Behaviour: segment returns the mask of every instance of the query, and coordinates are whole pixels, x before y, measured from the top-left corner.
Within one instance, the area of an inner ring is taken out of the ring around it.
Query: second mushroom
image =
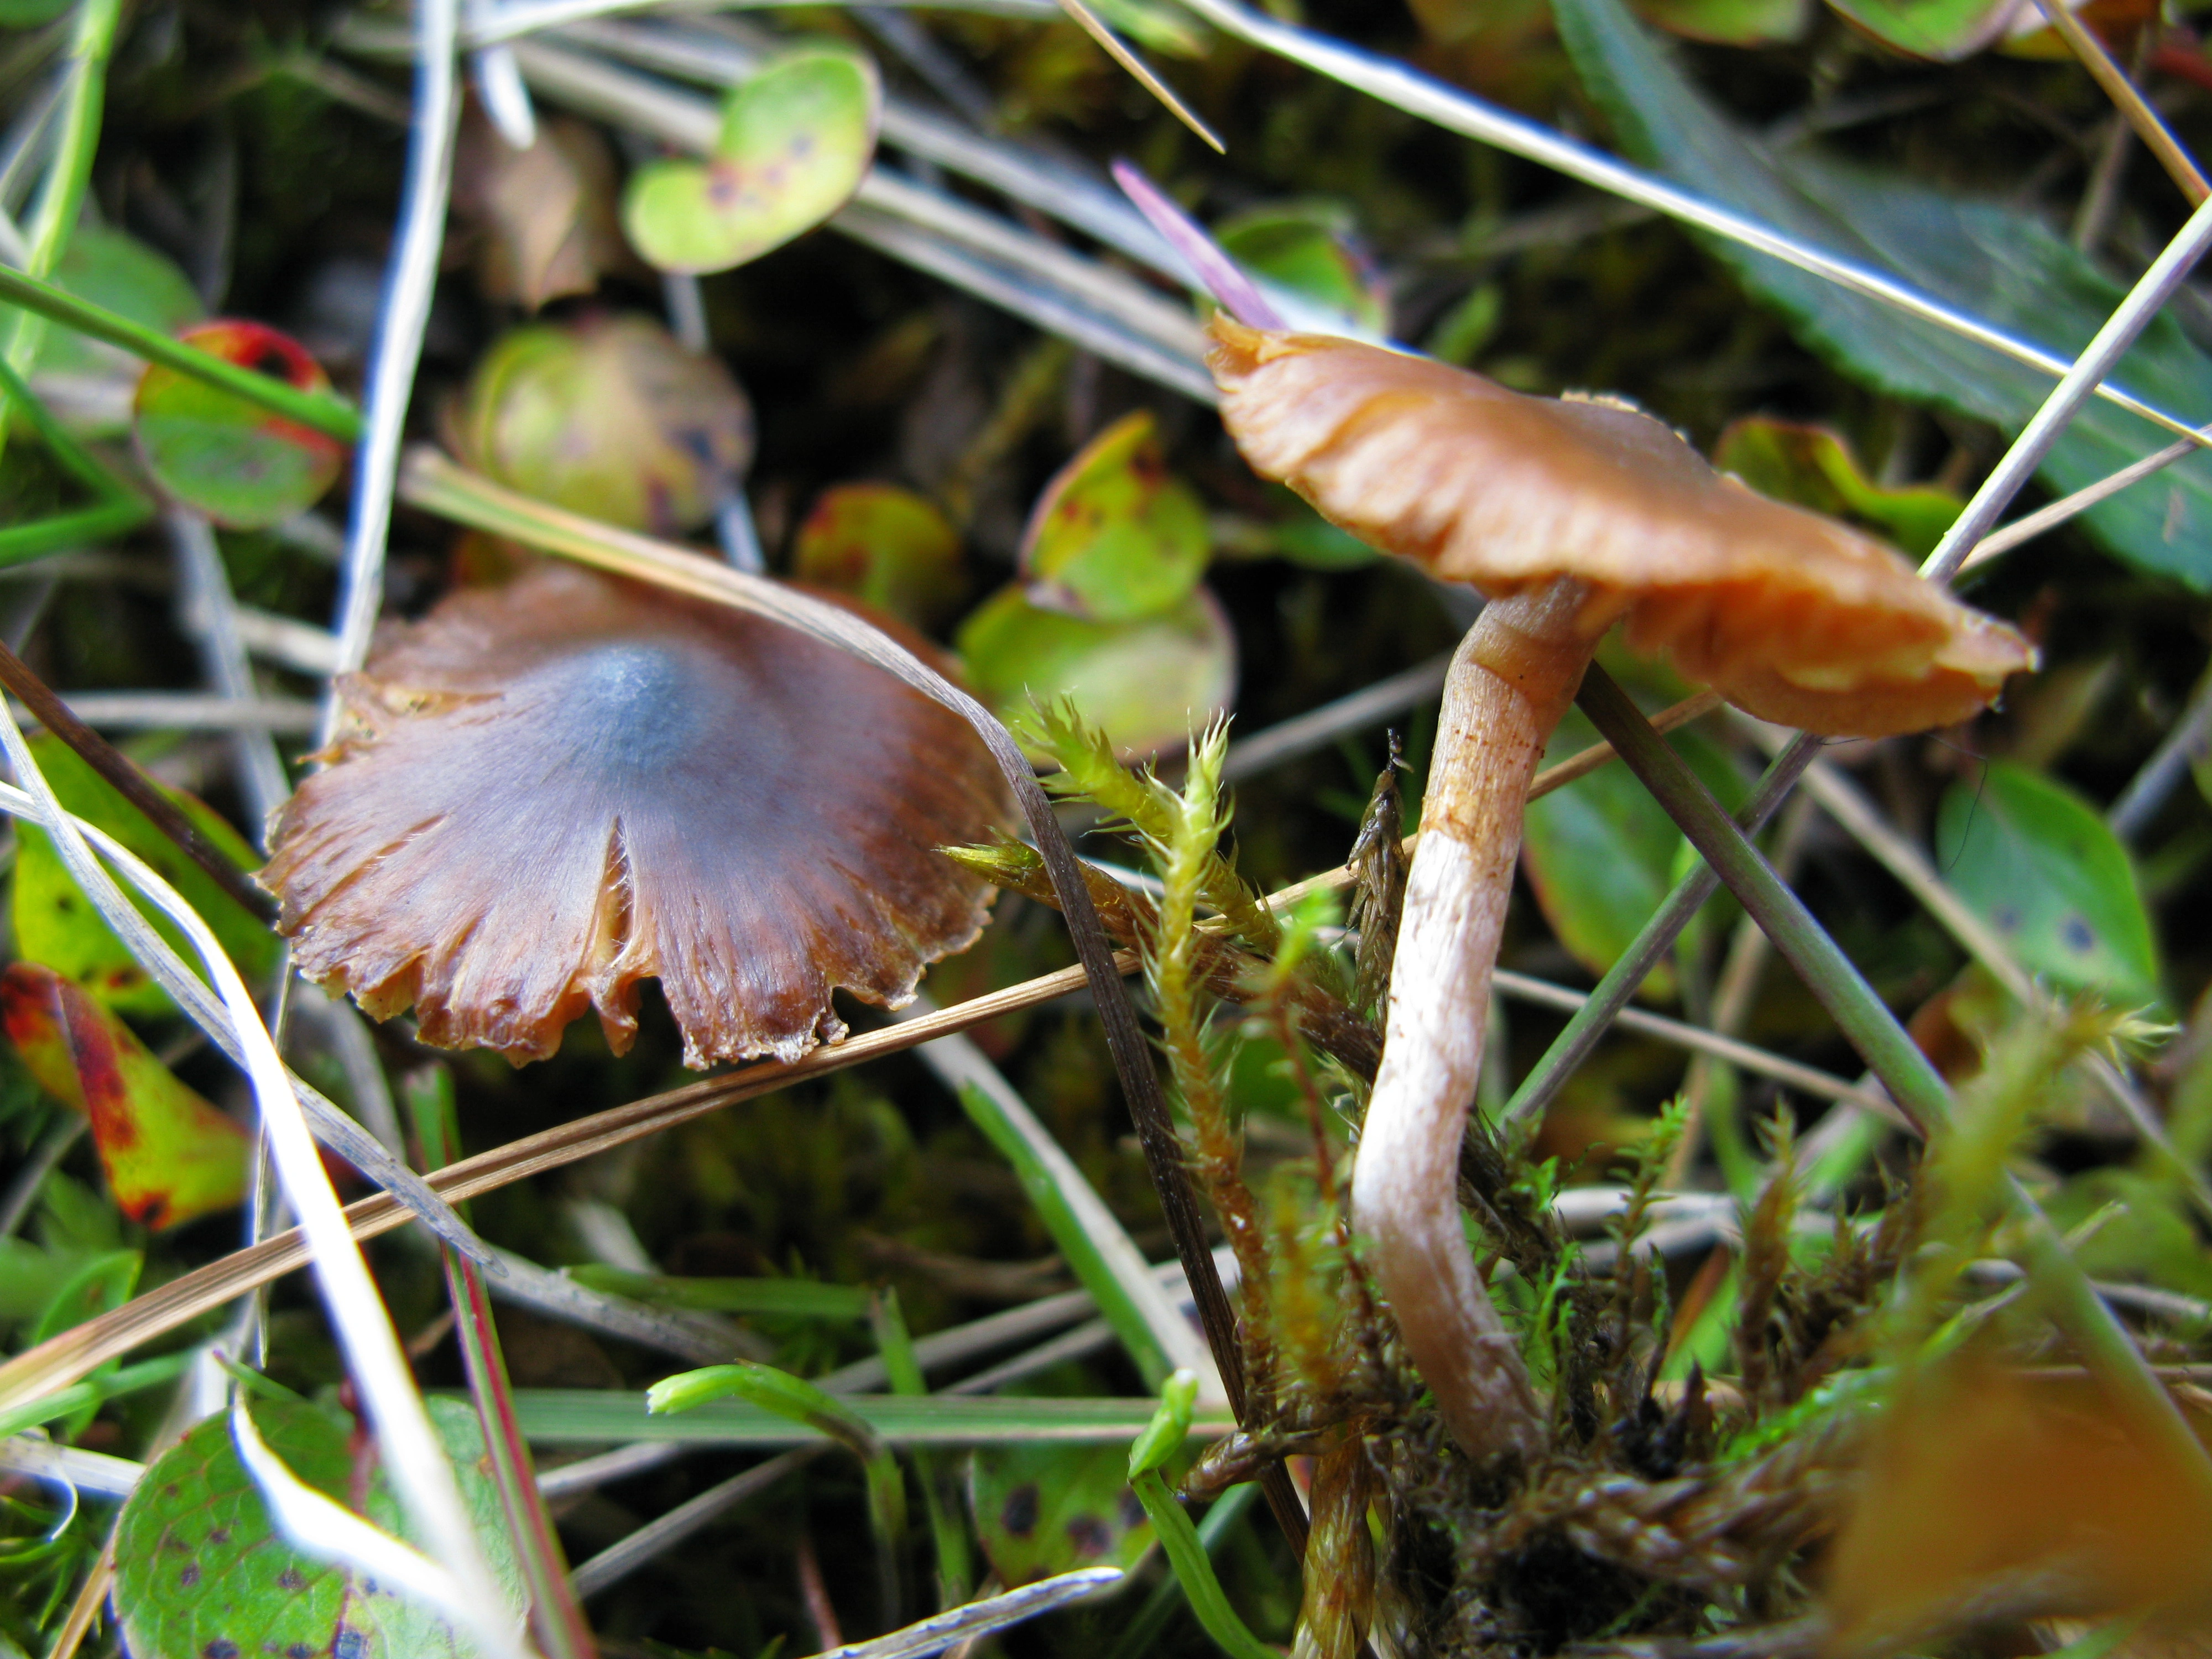
[[[1455,1185],[1460,1150],[1482,1059],[1486,1005],[1519,848],[1527,788],[1550,734],[1610,627],[1758,717],[1832,736],[1879,737],[1950,724],[1979,712],[2034,655],[2021,635],[1921,580],[1899,554],[1838,522],[1757,495],[1713,470],[1662,422],[1612,400],[1532,398],[1438,363],[1339,338],[1259,329],[1218,317],[1211,358],[1227,428],[1255,471],[1288,483],[1328,519],[1367,543],[1480,589],[1492,600],[1456,651],[1448,679],[1397,946],[1382,1056],[1361,1136],[1352,1188],[1353,1219],[1413,1361],[1455,1442],[1480,1465],[1535,1455],[1547,1442],[1547,1422],[1515,1341],[1488,1296],[1462,1232]]]

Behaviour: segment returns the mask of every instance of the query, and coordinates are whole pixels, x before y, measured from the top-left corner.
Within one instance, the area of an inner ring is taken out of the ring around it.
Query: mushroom
[[[687,1066],[769,1055],[787,1060],[842,1036],[833,988],[893,1008],[910,1000],[923,966],[972,943],[987,917],[988,886],[935,851],[987,836],[1008,812],[1006,785],[964,721],[884,672],[775,622],[548,562],[501,587],[459,591],[418,623],[388,627],[364,671],[340,681],[345,726],[279,818],[263,882],[276,896],[301,969],[385,1019],[412,1005],[428,1043],[495,1048],[517,1064],[552,1054],[568,1023],[592,1007],[617,1054],[635,1039],[640,981],[655,976],[682,1032]]]
[[[1450,1434],[1478,1464],[1535,1455],[1547,1442],[1546,1422],[1517,1348],[1491,1302],[1462,1237],[1455,1186],[1459,1152],[1480,1065],[1490,978],[1512,882],[1528,780],[1601,635],[1621,622],[1632,649],[1660,653],[1752,714],[1828,735],[1881,736],[1951,723],[1978,712],[2034,654],[2014,629],[1954,602],[1887,547],[1820,515],[1759,496],[1711,467],[1660,422],[1613,400],[1529,397],[1438,363],[1340,338],[1261,329],[1218,316],[1211,358],[1226,426],[1255,471],[1288,483],[1328,518],[1367,543],[1480,589],[1492,599],[1456,652],[1448,681],[1403,912],[1381,1060],[1358,1147],[1351,1202],[1371,1267]]]

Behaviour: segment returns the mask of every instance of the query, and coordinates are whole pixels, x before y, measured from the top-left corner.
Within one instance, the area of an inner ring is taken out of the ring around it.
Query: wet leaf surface
[[[125,1216],[155,1228],[175,1225],[239,1204],[246,1189],[251,1138],[242,1126],[181,1084],[120,1021],[71,981],[34,963],[17,962],[0,974],[0,1018],[29,1070],[48,1092],[88,1118],[114,1201]]]
[[[624,196],[622,221],[632,245],[650,264],[667,271],[701,272],[725,270],[758,258],[823,222],[844,204],[859,185],[872,159],[881,94],[873,65],[856,54],[825,48],[793,52],[769,65],[727,95],[714,151],[704,162],[672,159],[649,163],[633,175]]]
[[[318,501],[336,479],[346,451],[339,442],[171,368],[148,365],[137,392],[133,417],[139,451],[160,486],[176,501],[233,528],[257,528],[280,523]],[[221,319],[180,331],[185,342],[229,362],[253,369],[302,392],[328,392],[331,383],[322,369],[295,340],[259,323]]]

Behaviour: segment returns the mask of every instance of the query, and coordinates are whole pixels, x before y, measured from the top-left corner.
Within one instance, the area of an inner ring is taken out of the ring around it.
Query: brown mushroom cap
[[[1760,496],[1715,471],[1662,422],[1621,405],[1526,396],[1449,366],[1345,339],[1257,330],[1218,316],[1211,358],[1228,429],[1255,470],[1287,483],[1328,518],[1364,541],[1498,597],[1569,576],[1589,590],[1584,617],[1592,635],[1621,619],[1632,649],[1666,654],[1680,671],[1759,717],[1829,735],[1878,736],[1953,723],[1985,708],[2009,674],[2033,665],[2033,651],[2014,629],[1954,601],[1888,547],[1823,516]]]
[[[830,1002],[833,987],[890,1007],[909,1000],[923,965],[971,944],[987,917],[988,887],[934,849],[985,838],[1009,811],[1004,780],[964,721],[880,670],[772,621],[549,562],[498,588],[460,591],[418,623],[387,628],[365,672],[340,681],[348,728],[283,813],[263,881],[282,902],[280,925],[309,977],[351,992],[378,1018],[415,1006],[425,1042],[497,1048],[516,1063],[552,1054],[567,1024],[592,1006],[617,1053],[634,1039],[639,981],[656,976],[684,1035],[687,1065],[767,1055],[789,1060],[844,1033]]]

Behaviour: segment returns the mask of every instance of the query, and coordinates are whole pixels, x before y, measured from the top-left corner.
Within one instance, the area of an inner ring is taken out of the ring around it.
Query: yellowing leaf
[[[0,975],[0,1016],[32,1074],[50,1094],[88,1116],[114,1201],[125,1215],[155,1228],[174,1225],[239,1204],[246,1192],[250,1139],[243,1127],[183,1085],[147,1050],[131,1030],[69,979],[34,963],[15,963]]]

